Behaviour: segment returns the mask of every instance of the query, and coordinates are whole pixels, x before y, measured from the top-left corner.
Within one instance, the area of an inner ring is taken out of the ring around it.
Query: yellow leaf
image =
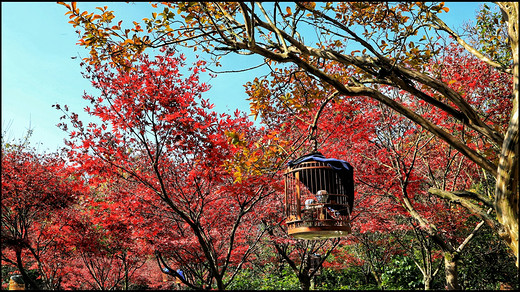
[[[450,85],[456,82],[456,80],[451,80],[447,83]]]

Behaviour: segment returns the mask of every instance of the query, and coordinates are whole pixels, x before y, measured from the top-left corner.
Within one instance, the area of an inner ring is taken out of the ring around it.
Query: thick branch
[[[428,191],[429,193],[448,200],[448,201],[459,204],[478,216],[488,224],[491,228],[499,233],[502,229],[502,226],[498,223],[484,210],[479,206],[472,203],[469,200],[462,197],[458,196],[453,193],[446,191],[434,188],[430,188]]]
[[[451,36],[462,46],[469,52],[492,67],[496,68],[501,71],[511,74],[512,70],[499,63],[496,62],[485,56],[476,49],[471,46],[467,43],[456,33],[434,14],[432,12],[432,20],[437,24],[436,28],[442,30],[446,32]]]
[[[487,206],[489,207],[493,207],[494,203],[493,199],[481,194],[469,191],[464,191],[457,191],[451,192],[455,195],[460,197],[474,199],[479,201],[483,203]]]
[[[496,176],[497,172],[497,166],[493,163],[483,157],[477,152],[466,145],[444,130],[416,113],[409,108],[384,95],[378,91],[361,85],[356,87],[347,86],[338,80],[321,71],[317,68],[294,55],[290,54],[291,60],[301,68],[314,75],[333,86],[341,94],[348,96],[366,96],[371,97],[379,101],[400,113],[442,139],[484,169]],[[330,52],[312,49],[326,55],[332,54]]]

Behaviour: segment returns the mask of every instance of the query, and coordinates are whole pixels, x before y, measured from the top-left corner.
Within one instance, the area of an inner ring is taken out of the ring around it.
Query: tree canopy
[[[450,12],[444,3],[431,3],[341,2],[248,3],[226,2],[180,2],[163,4],[152,4],[153,8],[161,6],[162,11],[140,21],[135,21],[133,29],[121,29],[121,21],[114,25],[116,15],[105,7],[99,8],[99,13],[80,11],[75,4],[65,4],[73,26],[80,28],[80,44],[91,50],[91,56],[87,58],[91,63],[107,62],[130,68],[132,60],[145,49],[164,46],[198,48],[215,56],[215,63],[223,53],[260,54],[271,67],[286,63],[295,65],[293,72],[301,71],[312,76],[329,92],[350,97],[367,96],[391,108],[440,138],[496,178],[497,182],[493,200],[497,221],[487,220],[510,246],[513,254],[518,255],[518,143],[518,3],[497,2],[503,15],[502,23],[506,24],[508,38],[499,35],[478,48],[474,46],[442,21],[437,15]],[[487,122],[485,113],[471,105],[470,98],[464,89],[451,86],[457,80],[445,75],[441,62],[434,68],[426,67],[442,55],[442,33],[448,35],[449,39],[490,66],[511,76],[513,89],[511,95],[502,97],[512,99],[509,125],[504,129],[495,128]],[[394,91],[400,91],[443,111],[464,126],[464,135],[457,135],[391,96]],[[497,30],[498,17],[487,13],[479,18],[481,36],[494,34],[487,26]],[[468,135],[484,140],[498,154],[489,156],[468,143]],[[443,194],[456,202],[467,202],[466,198],[452,194]],[[496,51],[511,52],[508,60]],[[251,96],[253,103],[262,97]],[[315,32],[313,37],[308,33],[311,28]],[[432,190],[436,195],[441,195],[440,191]],[[261,109],[262,104],[258,102],[256,107]]]
[[[483,4],[474,24],[468,23],[459,31],[440,20],[451,12],[448,4],[407,2],[179,2],[151,4],[151,16],[125,24],[106,6],[83,12],[76,3],[61,3],[79,36],[79,44],[91,52],[80,64],[95,93],[84,92],[89,120],[82,119],[70,105],[52,105],[64,114],[57,126],[68,133],[65,148],[56,153],[40,154],[25,143],[9,143],[2,138],[2,277],[20,273],[30,289],[174,289],[180,286],[193,289],[310,289],[314,286],[337,289],[493,289],[518,282],[518,3]],[[294,159],[316,152],[349,162],[354,169],[355,194],[349,194],[349,212],[340,216],[351,234],[329,240],[304,240],[291,237],[288,229],[309,222],[310,226],[338,227],[337,213],[324,207],[339,205],[293,202],[293,197],[312,198],[316,193],[295,174],[295,196],[287,192],[294,189],[282,181]],[[201,82],[201,73],[219,66],[227,54],[259,56],[269,73],[253,76],[243,87],[250,103],[250,114],[258,123],[239,110],[231,114],[218,114],[204,95],[212,84]],[[193,60],[184,57],[187,50],[204,51]],[[289,217],[288,206],[297,213]]]

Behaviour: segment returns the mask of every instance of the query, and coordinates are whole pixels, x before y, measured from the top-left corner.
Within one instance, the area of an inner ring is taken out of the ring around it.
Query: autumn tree
[[[343,157],[362,171],[356,172],[356,198],[353,225],[363,230],[392,232],[387,222],[397,222],[396,217],[412,225],[414,230],[420,233],[418,239],[426,229],[426,236],[433,238],[446,257],[446,279],[449,287],[457,287],[457,262],[461,253],[485,222],[478,223],[474,231],[467,225],[469,221],[457,219],[461,211],[425,194],[429,187],[454,191],[465,189],[469,190],[479,185],[486,189],[493,186],[484,172],[477,171],[473,164],[449,145],[441,143],[400,115],[369,100],[335,99],[315,110],[319,105],[313,97],[319,95],[319,89],[306,77],[296,75],[298,82],[291,84],[290,68],[271,73],[271,78],[253,81],[248,86],[248,94],[262,94],[260,105],[264,106],[262,116],[275,124],[277,115],[283,117],[289,113],[299,117],[291,125],[298,125],[300,120],[312,121],[314,112],[321,113],[318,130],[320,149],[335,157]],[[473,97],[469,102],[484,112],[487,122],[495,128],[505,128],[507,121],[504,112],[508,111],[510,103],[502,98],[501,93],[507,93],[510,88],[507,76],[491,68],[475,58],[462,54],[460,49],[448,45],[443,52],[443,71],[454,80],[451,86],[462,88]],[[464,127],[441,111],[434,109],[426,103],[414,103],[405,92],[394,92],[393,97],[458,135],[463,131]],[[489,145],[469,135],[467,143],[491,159],[495,153]],[[422,269],[426,285],[434,272],[430,263],[424,262]],[[289,103],[280,91],[295,97],[299,102]],[[409,230],[406,224],[394,225],[394,230]],[[471,192],[458,192],[459,195],[472,196]],[[480,203],[482,208],[490,208],[491,204]],[[431,247],[424,245],[426,253],[431,253]],[[369,229],[368,226],[379,226],[380,229]],[[469,65],[465,67],[456,66],[461,63]],[[485,90],[492,86],[496,91]],[[486,218],[488,213],[478,214]],[[430,66],[439,66],[434,61]],[[487,217],[491,223],[495,219]]]
[[[1,231],[2,239],[2,265],[17,267],[29,289],[61,289],[62,281],[66,273],[68,257],[70,250],[65,244],[63,233],[70,231],[68,214],[73,205],[85,191],[83,181],[67,163],[66,159],[59,153],[39,153],[31,147],[27,140],[16,143],[7,142],[2,134],[2,208],[1,217],[2,227]],[[29,274],[30,269],[36,271],[37,279]]]
[[[231,282],[254,248],[263,231],[254,223],[273,212],[269,209],[277,208],[276,204],[262,202],[275,191],[268,184],[270,178],[255,168],[260,166],[255,163],[250,170],[237,173],[232,167],[234,158],[243,155],[241,147],[257,149],[252,143],[263,134],[260,129],[255,129],[247,117],[238,111],[232,116],[211,111],[212,105],[200,95],[210,87],[199,81],[199,75],[204,69],[204,61],[199,61],[187,70],[184,69],[185,56],[176,56],[173,50],[165,49],[153,58],[141,54],[134,70],[115,70],[106,65],[85,67],[85,76],[91,80],[94,87],[100,91],[99,95],[84,94],[84,98],[93,104],[85,109],[90,116],[97,118],[99,122],[83,123],[75,113],[70,113],[66,106],[55,105],[64,112],[64,121],[59,125],[71,135],[67,143],[71,160],[84,170],[91,180],[115,177],[127,182],[134,191],[127,206],[142,210],[138,217],[149,222],[142,235],[152,245],[159,265],[158,272],[166,267],[171,275],[179,277],[176,271],[180,266],[186,274],[182,282],[189,287],[197,289],[215,287],[222,290]],[[261,161],[260,150],[249,155]],[[120,200],[118,207],[126,202]],[[186,70],[189,74],[183,77]]]
[[[139,213],[132,213],[133,208],[129,207],[134,194],[141,190],[133,188],[126,182],[122,185],[116,181],[104,178],[101,185],[94,179],[89,180],[90,193],[82,198],[75,209],[75,215],[69,222],[69,233],[65,243],[73,249],[70,257],[77,262],[76,268],[69,271],[78,276],[74,280],[71,276],[67,281],[68,287],[79,287],[83,289],[104,290],[122,289],[128,290],[139,274],[139,269],[152,258],[151,246],[143,235],[142,228],[146,225],[140,224],[143,220]]]
[[[443,190],[470,189],[479,184],[488,189],[495,185],[483,171],[481,176],[473,165],[449,145],[441,143],[401,116],[369,100],[341,98],[332,94],[322,103],[316,96],[327,96],[326,90],[302,72],[291,73],[292,68],[288,67],[270,74],[269,78],[258,78],[246,85],[247,93],[256,99],[255,107],[262,118],[271,125],[291,130],[282,134],[289,140],[298,141],[298,136],[289,133],[301,133],[299,139],[309,133],[304,130],[309,127],[311,133],[319,132],[319,149],[332,156],[345,158],[362,171],[356,173],[356,197],[353,226],[366,230],[391,232],[386,227],[399,216],[410,223],[418,234],[418,241],[425,235],[436,240],[446,257],[447,277],[448,287],[457,287],[457,259],[468,242],[482,226],[483,222],[479,223],[474,231],[466,230],[465,220],[454,220],[453,215],[459,214],[457,210],[424,194],[428,186]],[[500,94],[510,92],[510,83],[507,75],[491,68],[477,59],[466,55],[459,49],[451,45],[445,47],[442,54],[442,69],[446,76],[453,78],[450,86],[464,89],[472,106],[482,111],[488,124],[497,129],[506,128],[507,117],[511,104]],[[468,134],[466,142],[493,161],[496,154],[491,146],[476,138],[453,118],[423,102],[415,102],[404,92],[390,92],[395,100],[405,103],[409,107],[435,121],[455,135]],[[430,255],[423,257],[422,270],[426,288],[434,272],[430,261],[424,261],[432,254],[431,243],[422,250]],[[451,220],[458,228],[443,228],[442,218]],[[407,230],[406,224],[402,224],[394,229]],[[448,236],[438,233],[437,229],[445,231],[449,229]],[[431,67],[436,68],[440,64],[432,59]],[[459,195],[472,196],[471,192],[458,192]],[[480,204],[482,208],[490,207],[490,203]],[[370,229],[366,227],[379,225],[380,229]],[[495,91],[488,91],[488,87],[494,87]],[[487,217],[489,222],[494,222],[493,218]],[[463,62],[465,67],[457,66]],[[429,231],[423,235],[424,228]],[[469,234],[468,241],[463,240]]]
[[[458,282],[458,266],[460,254],[482,226],[484,222],[477,224],[474,230],[468,232],[467,239],[460,235],[467,229],[468,222],[464,219],[470,215],[458,206],[454,208],[436,198],[430,198],[425,193],[426,189],[420,186],[428,183],[421,172],[425,165],[418,162],[418,157],[428,156],[429,151],[425,149],[431,143],[420,134],[409,134],[402,139],[396,137],[395,132],[386,130],[385,133],[392,133],[385,136],[382,141],[388,151],[387,159],[382,159],[382,163],[396,174],[388,176],[388,180],[394,180],[395,189],[385,190],[408,214],[409,223],[417,233],[422,233],[432,240],[441,250],[444,260],[446,286],[450,289],[460,289]],[[455,176],[464,187],[469,187],[472,180],[457,173],[457,168],[442,169],[443,164],[439,163],[430,168],[429,171],[447,174],[451,177]],[[427,289],[434,273],[430,260],[419,265],[425,281],[425,289]],[[421,252],[432,253],[427,244],[422,244]],[[450,158],[443,155],[437,155],[436,159],[442,157],[450,163]],[[418,241],[422,239],[419,234],[414,238]]]
[[[133,29],[123,29],[120,22],[115,25],[114,13],[102,7],[99,13],[80,11],[75,4],[65,4],[73,26],[80,29],[80,44],[91,50],[91,56],[87,59],[94,64],[105,62],[131,67],[129,62],[148,47],[181,46],[202,49],[218,58],[225,53],[254,54],[264,57],[267,65],[280,67],[287,63],[296,65],[294,72],[301,71],[330,86],[341,96],[356,98],[365,96],[377,101],[403,115],[448,144],[497,180],[492,200],[497,221],[491,221],[481,208],[474,209],[469,200],[452,192],[432,189],[431,193],[458,202],[482,216],[508,245],[518,262],[518,23],[518,3],[496,2],[503,13],[503,22],[507,23],[508,39],[492,39],[501,43],[508,42],[512,59],[504,59],[492,52],[491,46],[475,47],[441,20],[442,14],[450,10],[442,3],[402,3],[392,4],[381,2],[324,3],[300,2],[286,4],[189,2],[161,4],[162,11],[135,23]],[[504,98],[511,98],[512,105],[506,129],[496,129],[488,124],[482,111],[471,105],[469,96],[461,89],[450,86],[453,80],[425,66],[440,53],[438,41],[432,32],[447,35],[464,50],[494,68],[507,74],[513,82],[512,93]],[[389,93],[388,86],[397,91],[404,91],[412,98],[429,104],[455,119],[476,137],[493,146],[497,159],[492,159],[476,150],[461,136],[454,135],[446,128],[397,100]],[[311,37],[307,32],[308,28],[316,32],[316,37]]]

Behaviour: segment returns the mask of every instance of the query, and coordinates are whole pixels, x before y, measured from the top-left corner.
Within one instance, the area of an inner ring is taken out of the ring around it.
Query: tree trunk
[[[459,290],[461,289],[458,282],[458,256],[449,252],[444,252],[445,275],[446,279],[446,289],[449,290]]]
[[[381,276],[372,269],[371,272],[372,275],[377,284],[377,286],[381,289],[383,289],[382,285],[382,281]],[[368,284],[368,281],[367,282]]]
[[[424,290],[430,290],[432,278],[428,275],[423,275]]]
[[[221,291],[224,290],[225,290],[224,281],[223,283],[223,278],[219,275],[220,276],[216,276],[215,279],[217,285],[217,289]]]
[[[25,289],[28,290],[40,290],[40,288],[35,281],[34,282],[28,274],[27,274],[22,261],[22,250],[23,249],[19,248],[15,251],[16,256],[18,269],[21,274],[25,284]]]
[[[507,16],[509,37],[513,58],[513,106],[508,128],[505,137],[501,152],[498,170],[495,197],[495,207],[497,214],[497,220],[502,224],[503,228],[499,235],[506,242],[513,252],[516,257],[516,265],[519,266],[519,247],[518,243],[519,231],[519,209],[518,205],[519,197],[518,151],[519,135],[518,105],[519,101],[519,80],[518,27],[518,22],[519,4],[514,2],[497,2],[502,11]]]
[[[304,275],[302,274],[298,276],[300,284],[301,289],[306,291],[310,290],[311,282],[311,277],[307,276],[309,275]]]

